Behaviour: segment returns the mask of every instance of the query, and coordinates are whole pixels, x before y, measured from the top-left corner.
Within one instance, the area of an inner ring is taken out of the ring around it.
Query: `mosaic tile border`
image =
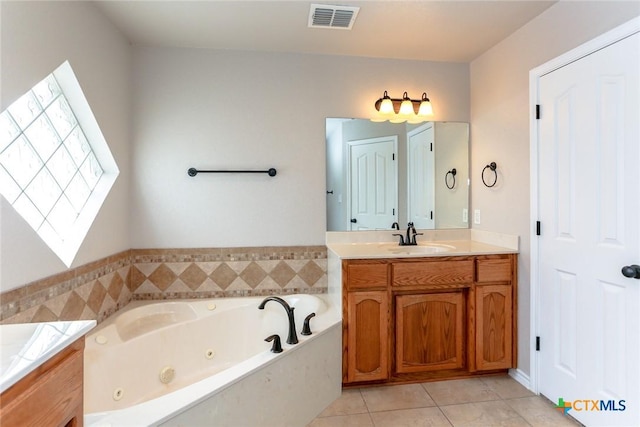
[[[132,300],[156,300],[161,299],[165,300],[178,299],[197,299],[220,298],[250,297],[261,296],[268,296],[274,294],[274,290],[253,290],[241,291],[205,292],[166,292],[161,294],[149,293],[137,293],[132,295]],[[322,294],[327,292],[327,288],[306,288],[304,289],[293,288],[279,290],[277,295],[310,294]]]
[[[64,320],[86,320],[95,319],[100,321],[112,314],[131,300],[129,287],[130,257],[130,249],[76,268],[32,282],[24,286],[0,294],[0,323],[22,323]]]
[[[277,294],[312,293],[327,293],[327,250],[325,246],[280,247],[141,249],[130,249],[67,271],[28,284],[22,287],[0,294],[0,323],[22,323],[63,320],[96,319],[99,323],[133,300],[214,298],[229,297],[262,296]]]
[[[211,262],[276,260],[327,259],[327,246],[288,246],[286,247],[247,247],[225,248],[194,248],[154,249],[132,249],[132,264],[155,262]]]
[[[182,295],[206,294],[219,296],[260,295],[295,291],[304,292],[310,289],[327,289],[327,270],[326,247],[272,247],[260,248],[206,249],[191,251],[182,249],[142,251],[134,250],[130,279],[130,287],[135,299],[137,294],[156,294],[159,299],[166,293]]]

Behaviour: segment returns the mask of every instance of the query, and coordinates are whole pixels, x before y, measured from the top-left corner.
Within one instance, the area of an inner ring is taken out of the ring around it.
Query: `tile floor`
[[[505,376],[452,380],[414,384],[372,387],[343,390],[341,397],[336,400],[306,427],[368,427],[477,426],[481,427],[500,426],[527,426],[580,427],[579,423],[554,408],[554,404],[541,396],[536,396],[510,377]]]

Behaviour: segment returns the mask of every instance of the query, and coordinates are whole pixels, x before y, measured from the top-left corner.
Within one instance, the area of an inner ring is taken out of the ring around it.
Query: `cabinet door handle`
[[[349,221],[352,223],[357,223],[357,219],[355,218],[353,218]]]

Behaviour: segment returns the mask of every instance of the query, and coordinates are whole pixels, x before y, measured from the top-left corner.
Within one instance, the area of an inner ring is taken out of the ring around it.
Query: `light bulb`
[[[394,113],[394,110],[393,103],[389,97],[385,98],[384,97],[380,105],[380,110],[379,110],[381,114],[390,114]]]
[[[407,94],[407,92],[404,92],[403,96],[403,100],[400,107],[399,114],[401,115],[408,116],[414,114],[413,105],[410,99]]]
[[[423,93],[418,113],[419,116],[429,116],[433,114],[433,110],[429,98],[427,98],[426,93]]]

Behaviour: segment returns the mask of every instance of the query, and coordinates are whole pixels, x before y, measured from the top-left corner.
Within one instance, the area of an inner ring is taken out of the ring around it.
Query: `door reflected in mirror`
[[[437,229],[468,228],[469,182],[469,124],[459,122],[428,122],[415,125],[404,123],[374,122],[364,119],[327,118],[326,123],[327,231],[390,230],[396,226],[403,231],[410,221],[419,229]]]

